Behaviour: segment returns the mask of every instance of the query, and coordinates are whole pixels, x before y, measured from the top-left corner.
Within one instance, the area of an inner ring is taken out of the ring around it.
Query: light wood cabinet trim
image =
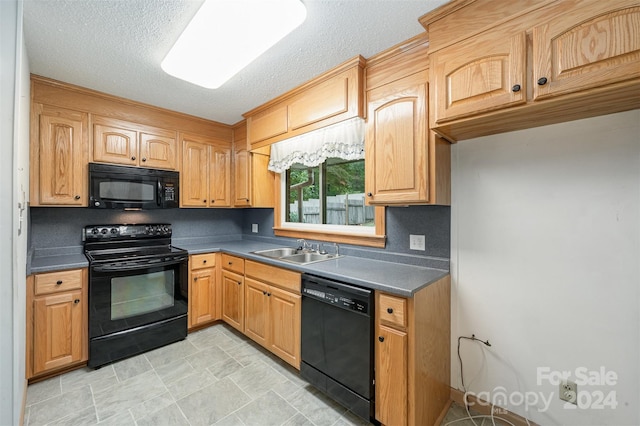
[[[189,265],[192,270],[204,268],[208,268],[212,267],[216,265],[216,253],[206,253],[202,254],[195,254],[190,257]]]
[[[357,116],[364,117],[363,100],[362,96],[364,83],[363,72],[365,61],[360,55],[311,80],[304,84],[242,115],[247,119],[247,138],[252,150],[267,146],[278,141],[286,139]],[[336,99],[330,98],[324,91],[328,89]],[[254,131],[254,117],[257,118],[258,129]],[[344,92],[341,83],[347,85]],[[283,116],[286,111],[286,124]]]
[[[365,71],[365,90],[369,90],[392,82],[418,72],[423,71],[429,68],[429,44],[426,32],[425,32],[367,59]]]
[[[249,260],[245,260],[245,275],[281,288],[288,291],[300,294],[301,288],[301,273]]]
[[[31,74],[32,88],[31,93],[33,102],[45,104],[98,115],[107,118],[117,119],[149,126],[156,128],[160,122],[163,128],[203,135],[213,139],[231,142],[232,138],[232,126],[178,112],[138,102],[40,76]]]
[[[272,208],[275,206],[275,172],[268,170],[269,156],[256,153],[250,153],[250,159],[251,181],[250,185],[251,189],[251,207]]]
[[[288,121],[288,106],[283,104],[247,117],[248,125],[250,129],[250,133],[248,139],[252,145],[284,134],[288,131],[289,126]]]
[[[288,105],[289,127],[293,131],[320,121],[328,119],[337,115],[345,113],[349,110],[351,98],[350,93],[357,92],[357,85],[355,90],[349,88],[354,85],[353,79],[358,77],[353,75],[355,70],[350,70],[341,75],[329,80],[323,82],[307,90],[302,97],[295,99]]]
[[[222,268],[226,270],[232,271],[244,275],[245,273],[245,261],[243,258],[224,253],[222,255]]]
[[[35,290],[34,295],[39,296],[45,294],[61,292],[77,289],[81,289],[83,285],[83,275],[82,270],[71,270],[47,273],[35,275],[34,280]]]

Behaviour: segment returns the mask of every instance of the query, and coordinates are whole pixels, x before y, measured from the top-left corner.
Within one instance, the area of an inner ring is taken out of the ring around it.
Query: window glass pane
[[[351,161],[332,158],[317,167],[308,167],[298,164],[293,165],[287,172],[285,186],[287,190],[286,217],[288,222],[340,225],[374,226],[374,206],[365,206],[364,179],[364,160]]]

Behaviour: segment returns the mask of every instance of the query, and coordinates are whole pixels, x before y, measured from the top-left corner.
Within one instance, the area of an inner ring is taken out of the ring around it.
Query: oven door
[[[89,300],[89,366],[95,367],[177,341],[185,338],[187,331],[187,260],[185,256],[174,260],[144,265],[129,265],[122,268],[112,264],[92,264],[90,269]]]

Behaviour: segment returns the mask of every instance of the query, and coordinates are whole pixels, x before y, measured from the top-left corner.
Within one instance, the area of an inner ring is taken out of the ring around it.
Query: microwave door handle
[[[161,199],[162,197],[162,188],[161,183],[159,178],[157,181],[157,206],[160,207],[162,203]]]

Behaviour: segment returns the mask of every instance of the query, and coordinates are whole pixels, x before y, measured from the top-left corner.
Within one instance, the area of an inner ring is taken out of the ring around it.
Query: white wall
[[[591,425],[640,425],[640,110],[464,141],[452,146],[452,386],[462,390],[457,354],[457,336],[474,334],[493,343],[489,349],[476,342],[463,341],[461,345],[466,388],[490,401],[501,393],[508,398],[497,402],[501,406],[542,424]],[[572,380],[580,379],[578,368],[583,367],[596,378],[601,368],[618,375],[615,385],[579,385],[578,394],[586,408],[569,410],[558,398],[559,388],[545,379],[537,383],[538,367],[548,367],[550,371],[569,371]],[[598,409],[587,403],[614,392],[618,407]],[[520,396],[539,401],[527,409]],[[546,411],[541,397],[553,399]]]
[[[29,74],[26,52],[22,36],[22,2],[2,0],[0,4],[0,71],[1,75],[0,92],[0,183],[0,237],[0,269],[3,273],[0,285],[0,424],[19,424],[25,381],[25,328],[26,286],[25,281],[27,241],[26,216],[20,232],[18,202],[25,201],[21,195],[22,189],[28,194],[29,81]]]

